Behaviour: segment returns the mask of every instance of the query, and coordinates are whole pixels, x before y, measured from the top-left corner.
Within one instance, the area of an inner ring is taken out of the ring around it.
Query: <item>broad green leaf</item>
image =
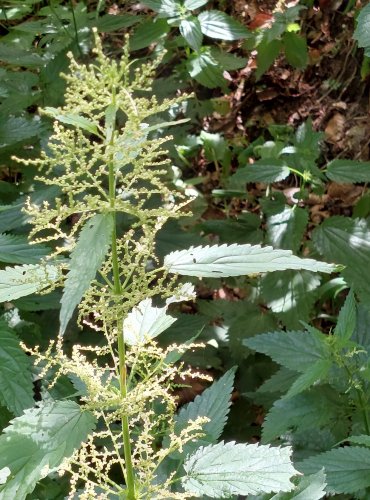
[[[368,435],[361,435],[357,436],[351,436],[345,439],[348,441],[352,443],[363,445],[369,447],[370,447],[370,436]]]
[[[170,273],[177,273],[182,275],[204,277],[212,277],[217,278],[253,274],[289,269],[304,269],[316,272],[322,272],[329,273],[335,271],[336,266],[309,259],[301,259],[295,256],[289,250],[276,250],[271,247],[262,247],[258,245],[254,246],[246,244],[242,245],[232,244],[234,245],[219,245],[200,247],[192,247],[187,250],[173,252],[164,257],[164,265]]]
[[[331,360],[325,360],[316,361],[313,365],[306,369],[304,373],[297,378],[288,391],[284,398],[290,398],[299,394],[309,388],[315,383],[319,381],[323,382],[325,379],[332,365]]]
[[[184,3],[184,7],[185,7],[189,10],[193,10],[197,9],[202,6],[208,3],[210,1],[208,0],[185,0]]]
[[[0,399],[9,410],[16,415],[20,415],[25,409],[34,405],[32,376],[30,363],[30,359],[22,349],[19,344],[19,340],[16,335],[11,329],[4,320],[0,320]]]
[[[80,128],[85,131],[95,135],[99,135],[99,124],[88,119],[82,116],[69,113],[65,113],[55,108],[49,107],[45,107],[44,110],[46,114],[54,118],[60,122],[64,124],[72,125],[73,127]]]
[[[297,252],[301,248],[304,233],[308,222],[308,212],[306,209],[296,206],[292,207],[286,205],[281,212],[269,216],[267,222],[267,229],[268,243],[275,247],[292,250],[293,252]]]
[[[11,301],[33,293],[39,292],[54,282],[59,278],[59,270],[57,266],[51,265],[41,264],[39,265],[26,265],[11,267],[6,267],[5,270],[0,270],[0,302]]]
[[[293,32],[286,31],[283,36],[283,42],[285,51],[285,55],[288,62],[290,64],[294,67],[299,69],[303,69],[307,66],[308,62],[308,57],[307,42],[305,38],[300,36]]]
[[[144,0],[142,3],[155,11],[161,15],[165,17],[177,17],[180,13],[180,3],[174,0]]]
[[[257,390],[258,393],[264,393],[273,392],[284,393],[288,391],[291,386],[297,378],[297,372],[289,370],[283,366],[260,386]]]
[[[0,234],[0,262],[19,264],[34,264],[39,262],[41,258],[46,256],[50,251],[50,249],[43,245],[30,245],[28,242],[26,237],[22,236],[6,234]]]
[[[306,474],[314,473],[323,468],[325,469],[327,485],[326,489],[328,493],[336,494],[345,493],[351,494],[357,492],[370,486],[370,449],[362,447],[347,447],[332,450],[315,456],[304,461],[299,464],[299,469]]]
[[[201,27],[202,33],[207,36],[213,38],[232,41],[250,36],[249,35],[249,30],[240,23],[230,16],[223,12],[215,10],[206,10],[199,15],[198,17]]]
[[[350,339],[355,329],[356,325],[356,321],[357,311],[356,304],[353,292],[351,290],[346,298],[345,304],[340,311],[337,322],[334,332],[336,340],[337,339],[344,343]]]
[[[195,17],[191,17],[182,20],[179,27],[181,34],[192,49],[196,51],[200,50],[202,43],[203,36],[200,25],[199,20]]]
[[[328,178],[336,182],[343,183],[370,182],[370,162],[363,162],[352,160],[341,159],[337,159],[330,162],[327,166],[327,170],[326,174]]]
[[[139,50],[157,42],[162,37],[170,31],[170,27],[165,19],[157,19],[153,21],[152,19],[148,19],[139,25],[135,30],[133,34],[130,38],[130,50]]]
[[[284,491],[289,491],[293,488],[293,484],[290,480],[297,472],[292,465],[291,458],[292,449],[288,447],[282,448],[278,447],[262,446],[255,444],[245,445],[232,442],[222,443],[202,447],[189,457],[183,465],[187,475],[181,480],[185,490],[198,496],[208,496],[212,498],[229,498],[233,496]]]
[[[208,234],[211,233],[219,236],[220,243],[241,243],[258,244],[263,241],[263,234],[260,228],[261,222],[260,218],[255,214],[249,212],[247,213],[241,213],[236,220],[231,218],[223,220],[207,220],[198,225],[199,229]]]
[[[58,467],[64,458],[70,456],[88,436],[95,426],[95,418],[92,413],[82,410],[80,406],[71,400],[42,404],[39,408],[33,408],[25,411],[23,415],[11,421],[11,425],[4,430],[4,434],[0,436],[0,471],[7,467],[12,471],[5,483],[0,485],[0,500],[23,499],[32,492],[37,482],[48,474],[52,470]]]
[[[1,120],[0,125],[0,149],[6,146],[14,144],[33,137],[41,135],[43,133],[44,129],[42,122],[38,119],[31,119],[23,117],[15,117],[11,116]]]
[[[94,23],[97,28],[99,32],[110,33],[119,29],[123,28],[127,28],[139,22],[141,18],[137,15],[127,14],[119,15],[115,15],[107,14],[98,18]]]
[[[318,430],[323,427],[330,427],[334,422],[342,417],[343,406],[345,402],[339,398],[337,391],[324,387],[313,387],[309,392],[299,394],[290,398],[281,398],[275,402],[265,418],[263,425],[262,438],[262,442],[267,443],[279,437],[291,429],[303,430],[312,429]]]
[[[18,47],[13,44],[2,42],[0,45],[0,60],[14,66],[20,66],[32,68],[37,68],[41,67],[46,64],[47,60],[40,56],[38,52],[34,50],[29,49],[26,52],[22,47]]]
[[[304,372],[317,362],[329,359],[330,352],[325,340],[325,335],[322,335],[322,342],[312,335],[302,331],[292,331],[288,332],[280,331],[261,334],[249,339],[245,339],[244,343],[250,348],[263,353],[269,356],[276,362],[291,370],[299,372]]]
[[[206,52],[191,57],[187,63],[187,69],[191,77],[208,88],[224,87],[225,83],[225,80],[223,76],[223,70],[211,54],[210,52]]]
[[[63,334],[76,306],[78,305],[83,295],[91,283],[104,260],[110,246],[113,227],[113,221],[111,213],[94,215],[91,219],[87,221],[81,231],[76,246],[71,254],[70,267],[65,283],[63,296],[61,300],[60,323],[60,334]]]
[[[320,285],[320,276],[307,271],[293,271],[287,270],[267,274],[261,278],[261,296],[266,304],[289,329],[294,329],[301,328],[301,321],[309,321],[311,312],[318,295],[318,288]]]
[[[210,53],[215,61],[219,63],[222,69],[229,71],[236,70],[245,67],[248,61],[247,58],[240,57],[234,54],[221,50],[216,47],[210,47]]]
[[[370,48],[370,4],[362,8],[357,18],[357,26],[353,35],[353,38],[357,40],[359,47],[362,47],[366,49]]]
[[[262,75],[268,70],[278,56],[280,52],[282,45],[281,41],[275,39],[269,42],[264,40],[258,45],[257,50],[257,67],[255,75],[257,81]]]
[[[194,400],[183,407],[175,418],[175,430],[176,435],[186,428],[190,420],[194,421],[197,417],[202,416],[208,417],[210,421],[203,425],[203,431],[205,435],[195,441],[187,443],[184,447],[184,455],[191,453],[202,445],[211,444],[217,442],[222,433],[224,427],[226,423],[231,404],[231,395],[233,387],[235,373],[235,369],[231,369],[216,381],[208,388],[204,390],[202,394],[197,396]]]
[[[269,183],[277,182],[284,179],[290,175],[290,171],[284,160],[274,159],[261,159],[250,165],[239,168],[229,181],[232,186],[240,185],[240,183],[258,182]]]
[[[326,495],[325,486],[326,488],[326,476],[323,469],[315,474],[305,476],[300,478],[298,484],[294,490],[290,492],[284,493],[279,493],[270,498],[270,500],[319,500]]]
[[[326,220],[312,232],[312,240],[315,247],[324,258],[346,266],[342,273],[347,283],[354,291],[358,292],[366,303],[370,305],[370,283],[367,274],[364,270],[368,269],[370,265],[370,226],[368,221],[364,219],[353,219],[345,217],[333,216]]]

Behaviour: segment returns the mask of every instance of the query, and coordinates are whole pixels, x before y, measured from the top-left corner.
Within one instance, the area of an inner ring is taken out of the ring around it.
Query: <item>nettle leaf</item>
[[[325,486],[326,488],[326,476],[323,469],[315,474],[305,476],[300,478],[296,487],[293,491],[285,493],[279,493],[270,498],[270,500],[291,500],[295,499],[300,500],[319,500],[326,495]]]
[[[291,207],[286,205],[281,212],[269,216],[267,220],[267,230],[268,242],[275,247],[286,249],[289,249],[295,252],[301,247],[304,233],[305,232],[308,220],[308,211],[305,209],[297,206]]]
[[[308,321],[314,304],[317,297],[317,291],[321,281],[319,275],[306,271],[292,271],[288,270],[267,274],[261,278],[261,296],[266,304],[288,328],[292,329],[301,328],[301,321]]]
[[[59,278],[60,272],[58,266],[42,264],[35,265],[26,265],[11,267],[6,267],[5,270],[0,270],[0,302],[11,301],[27,295],[41,291]]]
[[[44,127],[42,121],[36,118],[31,119],[24,117],[17,117],[11,116],[0,121],[0,148],[17,143],[30,138],[41,135],[44,131]]]
[[[305,38],[300,36],[293,32],[286,31],[283,36],[283,42],[285,51],[285,55],[288,62],[290,64],[294,67],[299,69],[303,69],[307,66],[308,62],[308,55],[307,42]]]
[[[170,27],[168,24],[166,19],[155,19],[157,20],[148,19],[139,25],[130,38],[130,50],[139,50],[157,42],[162,37],[170,31]]]
[[[357,18],[357,26],[353,35],[353,37],[358,43],[359,47],[364,47],[365,49],[370,47],[370,4],[362,8]]]
[[[259,80],[262,75],[268,70],[278,56],[282,47],[282,42],[276,39],[269,41],[263,39],[261,43],[257,46],[257,68],[255,74],[256,80]]]
[[[50,252],[49,248],[43,245],[30,245],[26,237],[17,235],[4,234],[0,234],[0,261],[2,262],[18,264],[34,264],[39,262],[41,258],[46,256]]]
[[[363,445],[369,447],[370,447],[370,436],[368,435],[360,435],[358,436],[351,436],[345,439],[345,441],[348,441],[352,443]]]
[[[189,457],[183,465],[187,475],[181,480],[185,490],[198,496],[208,496],[212,498],[229,498],[234,495],[243,495],[284,491],[290,491],[294,486],[290,479],[297,473],[291,462],[291,455],[292,451],[290,447],[286,448],[265,446],[254,444],[249,445],[222,442],[218,444],[202,447]]]
[[[79,128],[89,133],[99,136],[99,124],[79,115],[70,113],[64,113],[57,108],[49,107],[45,107],[43,110],[46,114],[54,118],[60,122],[64,124],[72,125],[74,127]]]
[[[202,6],[208,3],[210,1],[208,0],[185,0],[184,3],[184,7],[188,9],[189,10],[193,10],[197,9]]]
[[[30,363],[30,359],[22,349],[19,344],[19,340],[14,332],[7,324],[4,320],[0,320],[0,399],[7,408],[16,415],[20,415],[25,409],[34,405],[33,394],[33,390],[32,375]]]
[[[230,16],[223,12],[215,10],[209,10],[201,13],[198,17],[201,27],[202,33],[207,36],[213,38],[225,40],[230,40],[230,41],[248,37],[250,32],[240,23]]]
[[[191,48],[196,51],[200,50],[202,43],[203,36],[200,25],[199,20],[195,17],[190,17],[182,20],[179,27],[181,34],[185,39]]]
[[[223,76],[223,70],[219,64],[209,51],[191,57],[187,62],[187,69],[190,76],[203,85],[209,88],[223,87],[225,84],[225,80]]]
[[[316,336],[302,331],[292,331],[288,332],[280,331],[274,332],[261,334],[249,339],[245,339],[244,343],[250,348],[263,353],[269,356],[276,362],[291,370],[299,372],[304,372],[312,366],[316,362],[330,359],[330,350],[325,341],[325,334],[321,342]]]
[[[290,398],[306,390],[312,386],[316,382],[325,380],[326,377],[332,365],[332,361],[328,359],[315,362],[312,366],[305,370],[305,372],[297,378],[288,391],[284,397],[285,398]]]
[[[210,419],[203,427],[204,436],[195,442],[190,442],[185,445],[183,454],[185,455],[190,453],[200,446],[216,442],[220,437],[226,423],[231,404],[231,395],[233,387],[235,372],[235,368],[232,368],[216,381],[208,388],[204,390],[202,394],[197,396],[194,401],[183,407],[175,418],[175,431],[176,435],[186,428],[190,420],[194,421],[198,416],[204,416]]]
[[[337,322],[334,332],[335,336],[335,339],[339,339],[344,343],[350,339],[355,329],[356,325],[357,310],[354,295],[352,291],[350,291],[346,298],[345,304],[340,311]]]
[[[63,334],[76,306],[78,305],[83,295],[96,275],[96,273],[102,264],[110,246],[113,227],[113,220],[110,213],[105,214],[97,214],[87,221],[81,231],[76,246],[71,254],[70,264],[70,268],[65,282],[64,291],[61,301],[60,322],[60,333]]]
[[[275,402],[264,420],[262,434],[262,442],[267,443],[279,437],[291,428],[299,430],[316,429],[326,426],[332,425],[335,420],[342,418],[341,414],[344,403],[338,397],[338,392],[326,387],[314,387],[311,391],[299,394],[290,398],[281,398]]]
[[[362,447],[348,447],[335,449],[315,456],[305,460],[299,464],[299,469],[305,473],[313,473],[323,468],[325,469],[327,484],[326,489],[328,493],[334,493],[338,494],[345,493],[351,494],[370,486],[370,449]]]
[[[132,26],[140,21],[140,17],[137,15],[128,14],[118,15],[107,14],[100,17],[93,22],[97,28],[99,32],[110,33],[119,29],[123,28],[127,28]]]
[[[7,477],[5,482],[0,485],[0,498],[5,500],[12,498],[22,499],[32,492],[37,482],[48,475],[52,470],[58,467],[64,458],[72,455],[73,451],[79,447],[81,443],[86,440],[90,432],[94,429],[96,421],[94,415],[87,411],[83,411],[79,405],[72,401],[59,401],[44,404],[39,407],[26,410],[22,416],[15,418],[0,437],[0,471],[9,468],[11,473]]]
[[[144,0],[142,3],[155,11],[160,14],[166,17],[174,17],[178,16],[181,12],[180,11],[180,5],[178,1],[172,0]]]
[[[233,186],[240,185],[240,183],[259,182],[270,183],[277,182],[284,179],[290,175],[290,170],[283,160],[273,158],[269,159],[261,159],[250,165],[248,165],[238,169],[236,173],[231,178],[229,183]]]
[[[229,245],[222,245],[191,247],[187,250],[177,251],[168,254],[164,259],[164,265],[170,273],[177,273],[182,275],[204,277],[212,277],[217,278],[261,273],[289,269],[304,269],[312,271],[329,273],[336,270],[336,266],[311,259],[302,259],[293,255],[290,250],[279,250],[268,247],[235,244]]]
[[[331,161],[327,166],[326,174],[328,178],[336,182],[343,183],[370,182],[370,162],[363,162],[351,160],[341,159]]]

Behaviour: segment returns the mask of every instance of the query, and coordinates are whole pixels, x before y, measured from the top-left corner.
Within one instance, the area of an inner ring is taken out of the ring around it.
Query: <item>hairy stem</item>
[[[111,213],[113,220],[112,245],[111,243],[112,253],[113,281],[113,291],[116,296],[121,295],[121,286],[118,259],[117,244],[116,222],[115,201],[116,181],[113,158],[112,157],[109,166],[109,196]],[[126,494],[123,498],[127,498],[127,500],[135,500],[135,480],[131,454],[131,445],[128,415],[122,414],[122,428],[126,474],[125,478],[127,489]],[[120,391],[122,398],[127,398],[127,376],[125,350],[125,346],[122,331],[122,318],[118,316],[117,320],[118,342],[119,368],[119,375]],[[111,146],[113,146],[114,134],[112,134],[111,141]]]

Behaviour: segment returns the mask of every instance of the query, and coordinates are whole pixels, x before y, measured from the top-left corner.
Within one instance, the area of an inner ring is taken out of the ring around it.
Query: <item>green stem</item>
[[[115,176],[113,159],[110,160],[109,167],[109,196],[112,219],[113,219],[112,244],[111,246],[112,250],[113,283],[113,291],[114,295],[119,296],[122,290],[119,270],[117,244],[116,219],[115,202],[116,180]],[[135,480],[132,460],[132,456],[129,423],[127,415],[123,413],[122,418],[122,429],[126,475],[125,479],[127,489],[122,497],[128,500],[135,500],[136,496],[135,491]],[[117,317],[118,343],[119,367],[119,374],[120,392],[123,399],[127,397],[127,377],[126,362],[125,347],[122,330],[122,317]],[[112,134],[111,141],[111,146],[113,146],[114,134]]]

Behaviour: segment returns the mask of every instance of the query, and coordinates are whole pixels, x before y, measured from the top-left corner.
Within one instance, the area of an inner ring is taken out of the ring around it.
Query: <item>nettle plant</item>
[[[228,415],[235,370],[231,369],[193,401],[177,411],[177,401],[174,389],[184,376],[193,377],[198,374],[180,362],[183,352],[199,347],[192,342],[161,349],[155,339],[176,320],[167,311],[171,303],[194,299],[194,285],[179,281],[179,275],[218,278],[286,269],[306,269],[319,272],[333,272],[335,266],[309,259],[299,259],[289,251],[249,245],[221,245],[197,247],[169,253],[161,264],[155,256],[155,238],[167,219],[179,217],[187,199],[167,182],[167,158],[163,145],[171,137],[154,137],[152,132],[170,124],[150,125],[152,119],[182,99],[167,99],[160,104],[154,96],[145,96],[150,90],[157,63],[151,63],[132,70],[127,48],[120,63],[106,58],[97,39],[96,59],[88,66],[77,64],[71,57],[64,108],[46,108],[45,113],[55,118],[54,131],[40,159],[22,161],[39,167],[43,173],[38,180],[58,188],[60,195],[39,205],[28,202],[25,209],[32,218],[32,243],[52,242],[56,251],[34,264],[19,265],[0,271],[0,299],[11,309],[13,300],[34,293],[45,293],[62,286],[59,335],[47,349],[20,347],[6,315],[2,318],[1,339],[8,371],[0,374],[1,402],[15,417],[0,435],[0,498],[24,498],[33,491],[38,481],[56,473],[70,475],[70,498],[190,498],[195,496],[221,498],[243,495],[287,491],[302,487],[302,479],[292,465],[290,447],[218,442]],[[77,305],[79,309],[79,321],[102,334],[98,345],[73,345],[70,349],[63,336]],[[71,381],[77,390],[63,399],[53,399],[52,387],[64,376]],[[32,373],[50,387],[41,392],[41,401],[33,402]]]

